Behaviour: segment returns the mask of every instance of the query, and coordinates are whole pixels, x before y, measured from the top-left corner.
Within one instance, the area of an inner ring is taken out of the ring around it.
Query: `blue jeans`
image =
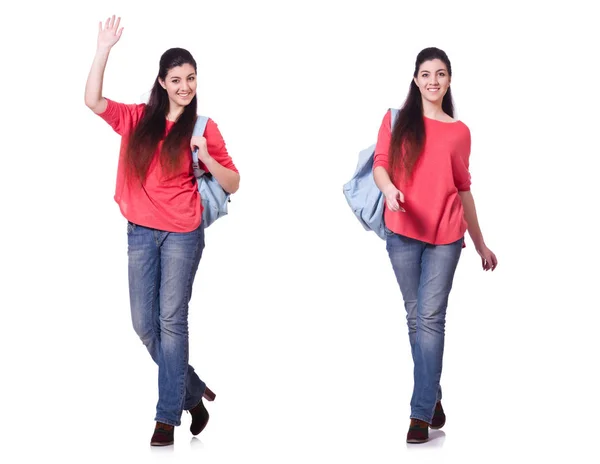
[[[431,423],[436,403],[442,396],[440,382],[444,344],[446,309],[454,275],[462,249],[463,239],[447,245],[433,245],[403,236],[386,230],[386,241],[387,249],[403,298],[406,311],[410,343],[414,366],[414,385],[411,403],[411,418],[419,419],[426,422]]]
[[[191,297],[193,281],[198,267],[204,246],[204,226],[188,233],[174,233],[144,227],[129,222],[127,227],[128,243],[129,293],[133,327],[158,367],[158,384],[159,398],[156,410],[156,421],[175,426],[179,426],[183,408],[189,410],[200,402],[206,386],[188,363],[188,304]]]

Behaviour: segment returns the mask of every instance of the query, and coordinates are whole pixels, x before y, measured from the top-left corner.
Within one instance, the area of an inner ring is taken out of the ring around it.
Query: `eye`
[[[172,83],[176,84],[179,83],[179,79],[174,79],[173,78]]]
[[[440,72],[439,75],[443,77],[446,75],[445,72]]]
[[[196,77],[192,76],[187,80],[193,81],[196,79],[194,78]]]
[[[423,77],[425,78],[429,76],[429,74],[427,73],[423,73],[422,76]]]

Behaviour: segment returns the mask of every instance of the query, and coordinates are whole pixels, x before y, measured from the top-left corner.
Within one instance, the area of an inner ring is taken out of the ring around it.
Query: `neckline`
[[[424,118],[428,120],[438,122],[444,124],[455,124],[460,122],[460,120],[450,121],[444,121],[436,119],[431,118],[424,115],[423,116]]]

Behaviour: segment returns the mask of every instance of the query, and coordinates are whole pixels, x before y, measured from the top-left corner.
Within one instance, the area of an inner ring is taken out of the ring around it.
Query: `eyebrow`
[[[442,71],[446,72],[448,71],[444,68],[440,68],[442,69],[439,69],[435,72],[439,72]],[[421,73],[430,72],[429,70],[422,70]]]
[[[194,76],[197,74],[194,72],[192,73],[191,73],[187,76],[188,78],[192,76]],[[180,76],[171,76],[171,79],[176,79],[180,78]]]

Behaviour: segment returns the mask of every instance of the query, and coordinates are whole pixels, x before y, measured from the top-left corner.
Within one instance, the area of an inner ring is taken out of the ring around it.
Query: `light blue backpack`
[[[383,213],[384,211],[384,196],[375,183],[373,172],[374,154],[376,145],[374,144],[360,152],[357,168],[351,180],[344,185],[343,190],[347,201],[354,214],[365,229],[374,231],[380,238],[385,239],[385,229]],[[390,109],[391,115],[391,128],[393,128],[398,113],[398,109]]]
[[[218,182],[210,173],[203,170],[199,167],[198,151],[196,148],[192,153],[194,174],[197,180],[198,188],[201,198],[203,209],[202,221],[206,229],[208,227],[219,218],[228,214],[228,204],[230,201],[230,194],[224,191]],[[208,119],[207,117],[198,115],[193,132],[192,136],[203,136]]]

